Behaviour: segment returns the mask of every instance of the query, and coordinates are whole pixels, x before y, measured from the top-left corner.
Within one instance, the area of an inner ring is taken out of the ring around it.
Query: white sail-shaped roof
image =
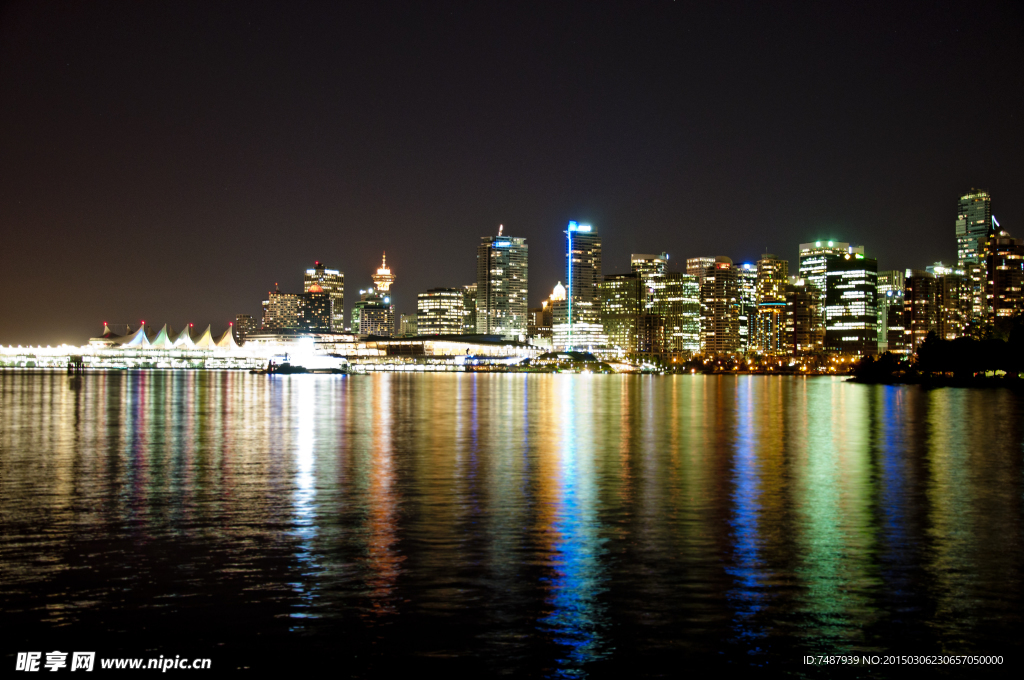
[[[151,342],[151,347],[155,349],[171,349],[173,345],[168,333],[168,326],[165,324]]]
[[[213,349],[216,345],[211,332],[211,327],[209,324],[198,340],[195,341],[195,348],[200,349]]]
[[[233,336],[233,327],[229,326],[228,330],[217,340],[216,345],[218,348],[235,350],[241,348],[236,342]]]
[[[121,341],[122,346],[129,347],[138,347],[147,348],[150,346],[150,342],[147,336],[145,324],[143,323],[138,330],[124,337]]]
[[[195,345],[191,338],[189,326],[186,326],[184,330],[173,340],[173,348],[193,349]]]

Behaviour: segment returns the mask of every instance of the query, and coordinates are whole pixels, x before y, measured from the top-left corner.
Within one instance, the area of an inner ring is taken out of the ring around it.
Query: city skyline
[[[73,341],[91,335],[100,320],[136,323],[144,317],[226,324],[236,313],[259,314],[253,291],[299,287],[289,277],[321,260],[352,277],[387,250],[401,312],[411,312],[418,291],[471,283],[475,253],[462,247],[500,224],[532,245],[530,307],[537,306],[564,269],[555,240],[568,219],[595,225],[602,232],[605,274],[628,273],[630,253],[669,252],[676,261],[713,252],[751,263],[767,250],[795,263],[794,244],[828,238],[863,244],[883,271],[956,262],[956,243],[947,238],[951,202],[974,186],[992,194],[992,211],[1012,234],[1024,223],[1023,183],[1024,51],[1020,8],[1011,3],[835,7],[813,13],[785,7],[575,4],[520,9],[470,5],[410,6],[404,11],[313,4],[301,9],[226,3],[213,7],[79,6],[73,12],[17,1],[0,9],[0,154],[3,304],[0,343]],[[950,105],[965,88],[972,93],[970,106]]]

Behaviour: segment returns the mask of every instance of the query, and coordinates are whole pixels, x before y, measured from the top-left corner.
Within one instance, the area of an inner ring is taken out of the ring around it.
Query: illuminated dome
[[[308,292],[313,293],[324,293],[323,289],[318,283],[314,283],[309,287]]]
[[[554,288],[550,297],[550,301],[562,301],[566,300],[566,290],[564,286],[559,281]]]

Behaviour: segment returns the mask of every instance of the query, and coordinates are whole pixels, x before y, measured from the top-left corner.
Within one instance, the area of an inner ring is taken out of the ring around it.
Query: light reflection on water
[[[825,378],[488,375],[264,376],[156,371],[83,375],[0,373],[0,603],[15,635],[9,652],[94,637],[101,650],[134,653],[164,640],[245,666],[272,665],[278,649],[330,654],[358,672],[383,672],[401,662],[455,664],[483,672],[553,677],[674,672],[681,663],[718,662],[811,672],[798,663],[804,653],[1014,653],[1020,649],[1024,549],[1021,400],[1011,391],[862,386]]]

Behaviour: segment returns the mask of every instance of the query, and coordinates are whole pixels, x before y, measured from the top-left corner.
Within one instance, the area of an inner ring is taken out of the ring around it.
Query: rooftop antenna
[[[502,236],[503,229],[503,225],[500,224],[499,227],[498,237]]]

